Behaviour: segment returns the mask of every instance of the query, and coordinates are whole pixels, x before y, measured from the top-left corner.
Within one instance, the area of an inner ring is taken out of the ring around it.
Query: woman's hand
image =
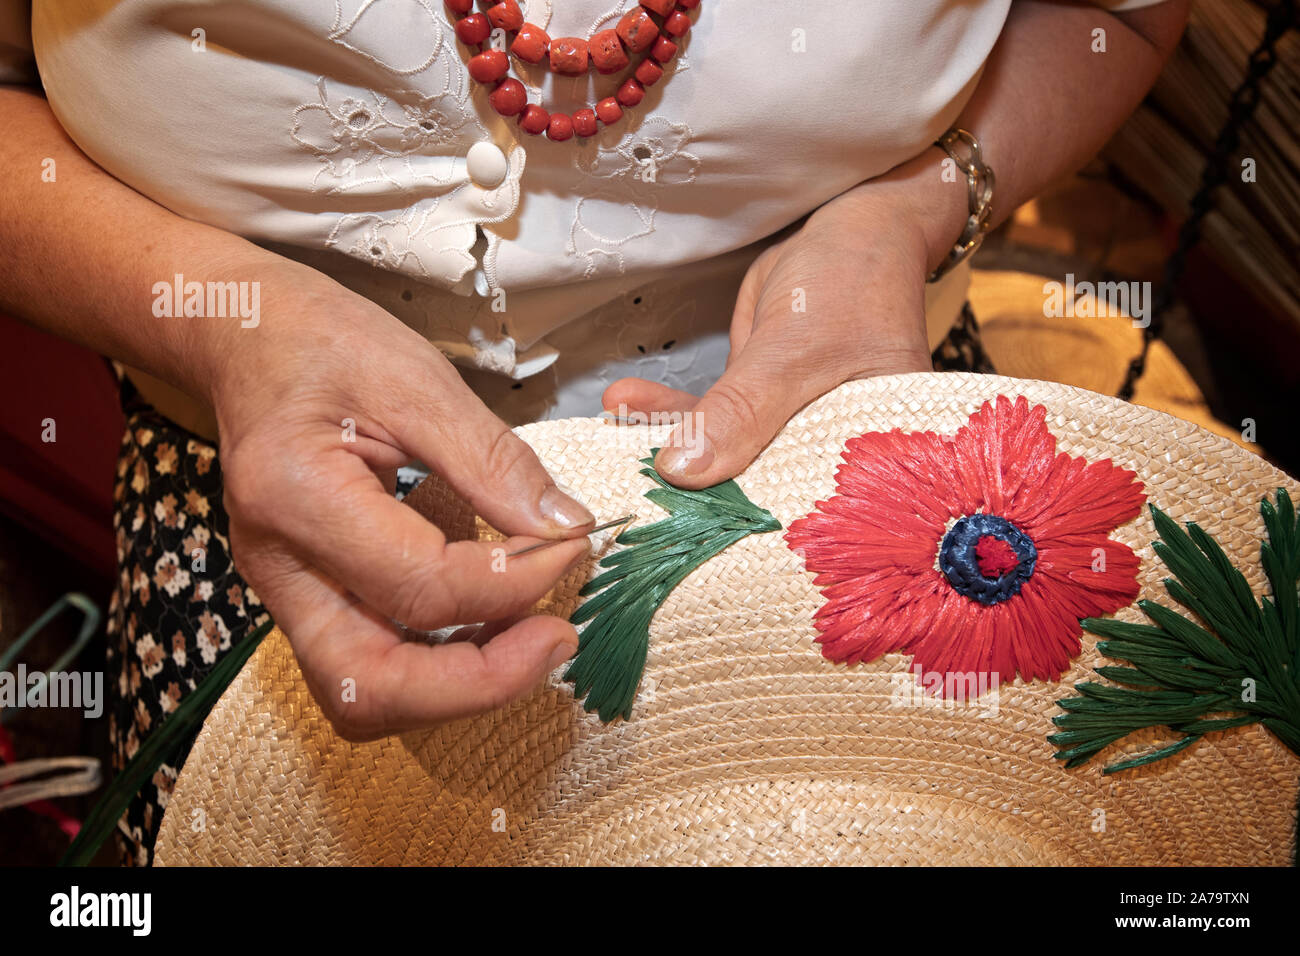
[[[530,689],[577,649],[577,632],[567,621],[545,615],[517,619],[589,550],[584,533],[594,521],[586,509],[559,492],[533,452],[477,399],[438,350],[382,309],[307,268],[288,264],[262,284],[262,319],[257,328],[225,327],[221,358],[214,362],[210,395],[216,414],[235,562],[290,639],[312,693],[337,730],[347,739],[368,739],[498,707]],[[515,537],[503,545],[507,553],[543,538],[574,537],[562,544],[505,561],[499,543],[447,543],[440,530],[393,497],[378,477],[416,457],[438,472],[495,527]],[[400,641],[389,618],[420,629],[494,621],[473,639],[436,646]]]
[[[727,371],[702,399],[638,379],[622,379],[605,391],[604,405],[646,412],[694,410],[695,435],[686,443],[679,427],[655,462],[664,478],[686,488],[703,487],[740,473],[800,407],[850,378],[930,369],[923,316],[924,280],[958,239],[968,212],[965,176],[941,176],[945,154],[933,147],[885,175],[849,191],[818,210],[796,234],[763,254],[752,267],[739,295],[731,330],[732,353]],[[1015,3],[976,88],[953,125],[973,131],[998,179],[991,228],[1057,178],[1081,167],[1114,133],[1150,88],[1186,24],[1190,0],[1173,0],[1111,15],[1088,4],[1027,1]],[[1100,30],[1107,38],[1106,52],[1098,55],[1088,40]],[[1066,115],[1074,135],[1054,134]],[[801,290],[806,299],[806,313],[795,310]]]
[[[0,274],[0,309],[150,373],[216,408],[233,551],[237,566],[288,634],[314,696],[343,736],[361,740],[494,708],[531,688],[576,649],[577,633],[568,622],[542,615],[517,620],[586,550],[592,515],[559,492],[532,452],[480,403],[435,347],[380,308],[322,275],[222,230],[177,216],[104,173],[71,143],[39,92],[0,86],[0,246],[6,251]],[[436,469],[498,529],[519,537],[504,544],[507,552],[544,537],[576,539],[501,563],[499,545],[446,542],[442,532],[387,493],[378,475],[414,457]],[[239,318],[161,318],[152,313],[154,284],[179,274],[205,282],[259,282],[260,323],[244,329]],[[420,628],[491,622],[470,641],[433,647],[400,641],[389,618]],[[42,157],[57,161],[58,185],[41,181]]]
[[[690,433],[679,426],[656,460],[657,470],[672,483],[689,488],[705,487],[739,474],[800,408],[846,381],[878,375],[931,369],[925,329],[924,292],[930,255],[921,213],[907,189],[884,183],[863,185],[818,209],[796,233],[765,250],[750,267],[739,292],[730,328],[731,353],[725,373],[701,399],[644,379],[625,378],[608,387],[602,400],[606,409],[624,405],[635,412],[693,412]]]

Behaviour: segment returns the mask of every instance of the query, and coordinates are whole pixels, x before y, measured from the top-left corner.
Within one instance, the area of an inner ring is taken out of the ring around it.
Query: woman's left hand
[[[924,315],[924,293],[929,255],[922,220],[906,193],[890,185],[865,184],[819,208],[796,233],[765,250],[750,267],[739,292],[730,328],[731,351],[725,372],[702,398],[643,379],[629,378],[613,383],[603,395],[605,409],[623,406],[634,412],[692,412],[687,430],[679,425],[656,459],[657,471],[674,484],[688,488],[706,487],[741,473],[799,409],[847,380],[931,369]]]

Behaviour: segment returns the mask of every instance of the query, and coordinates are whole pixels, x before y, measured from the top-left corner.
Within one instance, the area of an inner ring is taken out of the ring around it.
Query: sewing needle
[[[607,529],[621,525],[625,525],[637,519],[637,514],[628,515],[599,525],[587,532],[588,536]],[[572,539],[551,539],[521,549],[506,555],[507,558],[521,555]]]

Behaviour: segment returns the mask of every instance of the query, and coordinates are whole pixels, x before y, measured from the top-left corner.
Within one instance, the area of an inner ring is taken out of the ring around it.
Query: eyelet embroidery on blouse
[[[446,175],[439,175],[434,167],[427,172],[417,171],[405,158],[446,141],[471,120],[465,108],[466,91],[449,91],[433,96],[414,96],[413,101],[403,104],[369,90],[368,99],[347,95],[331,104],[326,78],[322,77],[316,83],[321,102],[297,107],[294,111],[295,121],[290,134],[296,143],[315,154],[322,164],[312,182],[313,191],[321,190],[321,178],[327,177],[335,181],[323,187],[327,194],[342,193],[378,184],[400,188],[417,180],[444,186],[455,181],[454,166],[449,165]],[[398,163],[385,163],[385,159],[396,159]]]
[[[377,267],[412,275],[443,284],[462,295],[470,295],[471,288],[455,288],[479,263],[471,252],[479,226],[503,221],[514,214],[520,195],[519,178],[524,167],[525,151],[517,145],[509,154],[507,178],[500,188],[479,197],[482,208],[499,210],[496,214],[464,217],[448,222],[440,221],[434,216],[440,197],[429,197],[416,206],[390,217],[374,214],[347,214],[340,216],[326,238],[325,243]],[[497,288],[495,268],[497,237],[487,232],[491,268],[487,275],[490,288]],[[447,195],[454,195],[466,186],[462,184]]]
[[[328,246],[342,245],[341,230],[346,225],[351,226],[352,242],[340,250],[367,261],[374,266],[394,271],[410,271],[406,266],[409,260],[415,260],[415,272],[426,277],[429,272],[411,250],[412,237],[418,234],[428,216],[428,211],[411,210],[401,216],[386,219],[377,215],[352,215],[342,217],[332,230],[326,240]],[[358,234],[357,226],[365,227]]]
[[[626,272],[622,246],[653,233],[659,205],[656,186],[694,183],[702,161],[685,147],[693,140],[690,126],[649,115],[632,129],[607,129],[576,150],[573,161],[575,169],[605,184],[576,202],[566,252],[585,261],[584,278],[606,272],[605,261],[619,274]]]
[[[443,21],[431,0],[365,0],[347,23],[343,24],[342,0],[335,0],[335,18],[328,39],[398,75],[412,75],[423,71],[432,65],[444,43]],[[379,31],[391,27],[392,14],[386,10],[399,2],[407,8],[408,14],[417,8],[423,10],[429,19],[428,31],[435,38],[431,51],[424,60],[417,64],[402,66],[386,62],[364,49],[350,43],[345,38],[355,32],[362,32],[369,27],[361,25],[373,22]],[[382,4],[386,13],[381,13],[378,9]],[[384,23],[386,14],[390,23]]]
[[[687,124],[674,122],[657,115],[649,115],[632,130],[605,129],[575,152],[573,163],[578,170],[592,176],[609,179],[622,177],[635,185],[678,185],[695,182],[701,162],[700,158],[686,149],[693,139],[693,132]]]
[[[596,178],[619,181],[615,193],[601,188],[577,200],[565,252],[585,261],[584,278],[612,272],[624,274],[627,268],[621,247],[654,233],[658,204],[653,188],[662,183],[680,184],[694,182],[700,165],[700,158],[684,149],[694,137],[690,127],[647,112],[633,126],[606,127],[574,151],[573,166],[580,172]],[[588,31],[588,37],[607,27],[639,4],[634,0],[623,0],[596,21]],[[663,82],[691,67],[685,46],[673,61]],[[626,208],[621,215],[606,208],[605,203],[623,204]],[[574,80],[585,84],[585,76]]]
[[[654,217],[658,205],[652,203],[640,204],[626,187],[620,187],[621,196],[605,188],[577,200],[565,252],[585,260],[584,279],[611,272],[624,273],[626,267],[621,247],[634,240],[648,236],[654,231]]]
[[[526,154],[518,144],[509,151],[506,179],[495,190],[481,191],[468,180],[464,157],[465,139],[492,140],[472,104],[468,80],[439,14],[424,0],[389,0],[383,5],[413,4],[429,16],[432,53],[418,64],[390,63],[347,42],[366,26],[362,19],[378,14],[382,0],[370,0],[345,24],[340,4],[336,3],[335,26],[327,38],[398,76],[434,70],[424,88],[386,95],[370,90],[358,90],[320,76],[317,83],[318,101],[295,108],[290,137],[321,163],[311,189],[331,194],[399,191],[419,198],[399,214],[339,213],[324,243],[379,268],[402,272],[469,294],[463,280],[478,264],[471,252],[479,225],[507,220],[517,209]],[[459,203],[449,222],[441,207],[451,202]]]
[[[652,283],[623,294],[613,305],[602,310],[595,322],[613,346],[605,353],[611,362],[635,362],[640,376],[657,381],[665,381],[687,370],[690,365],[690,355],[672,348],[676,339],[694,325],[697,303],[695,299],[676,300],[664,294],[666,290],[661,283]]]

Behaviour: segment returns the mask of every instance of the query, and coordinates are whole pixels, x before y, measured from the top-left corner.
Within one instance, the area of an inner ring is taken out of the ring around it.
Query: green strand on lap
[[[266,636],[275,626],[270,618],[250,632],[217,661],[211,670],[147,738],[95,805],[58,865],[63,866],[88,866],[101,846],[116,828],[118,821],[140,789],[166,760],[173,756],[184,741],[197,732],[216,703]]]
[[[619,535],[615,542],[628,547],[602,558],[600,565],[605,570],[585,585],[580,594],[588,598],[570,617],[575,625],[587,624],[580,637],[579,650],[564,674],[588,712],[598,712],[601,721],[609,722],[620,716],[628,720],[646,662],[651,619],[667,597],[693,570],[750,534],[780,530],[781,524],[767,511],[753,504],[732,479],[702,490],[683,490],[664,482],[652,465],[658,449],[652,449],[640,472],[657,483],[644,497],[667,511],[669,516],[652,524],[630,528]]]

